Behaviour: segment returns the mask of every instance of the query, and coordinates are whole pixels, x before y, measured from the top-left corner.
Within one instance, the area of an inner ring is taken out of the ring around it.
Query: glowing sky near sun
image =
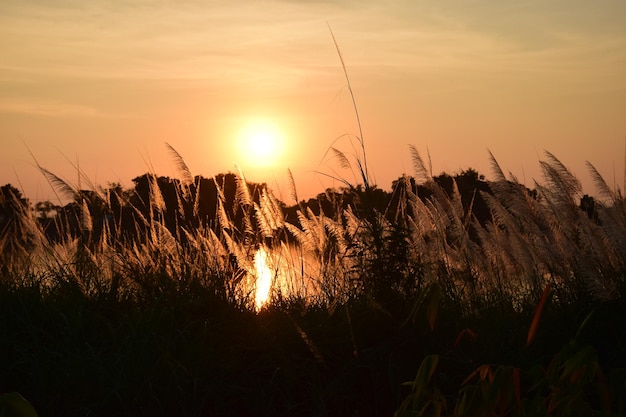
[[[328,26],[332,28],[346,63],[361,118],[370,169],[378,186],[385,189],[403,173],[412,173],[408,143],[431,156],[434,174],[472,167],[489,176],[488,148],[504,168],[532,185],[533,178],[541,181],[538,162],[546,148],[576,172],[588,193],[594,194],[584,167],[588,159],[609,182],[622,186],[626,121],[626,4],[623,0],[476,1],[238,1],[32,1],[3,0],[0,7],[0,183],[19,185],[32,200],[51,197],[48,185],[34,167],[29,148],[42,166],[75,184],[75,163],[96,183],[120,182],[128,186],[132,178],[148,171],[176,177],[176,167],[163,143],[168,142],[181,154],[194,174],[208,176],[232,170],[239,164],[249,180],[267,182],[282,189],[287,166],[292,170],[300,196],[311,196],[336,183],[314,171],[351,176],[323,157],[331,144],[351,154],[352,150],[344,134],[358,134],[352,103]],[[279,126],[289,149],[285,155],[272,167],[253,166],[238,152],[237,137],[243,124],[264,118]]]

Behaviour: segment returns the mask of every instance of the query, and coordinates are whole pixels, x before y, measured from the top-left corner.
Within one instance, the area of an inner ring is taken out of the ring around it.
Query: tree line
[[[66,238],[87,237],[94,242],[100,239],[105,229],[121,244],[140,238],[147,232],[149,221],[160,220],[174,236],[185,237],[178,232],[184,228],[218,228],[219,211],[223,209],[239,230],[244,229],[244,216],[254,229],[258,228],[258,220],[245,209],[245,204],[258,204],[263,190],[267,191],[267,184],[246,182],[251,201],[245,203],[238,194],[238,182],[242,179],[234,173],[223,173],[211,178],[196,176],[190,184],[174,178],[144,174],[133,179],[133,187],[127,190],[117,183],[95,190],[71,190],[72,201],[62,206],[44,200],[33,205],[17,188],[10,184],[0,187],[0,242],[4,254],[20,247],[27,248],[34,244],[28,220],[34,218],[50,242],[58,242]],[[493,194],[489,180],[470,167],[453,176],[445,173],[433,177],[431,182],[418,184],[414,177],[401,177],[393,181],[390,192],[374,186],[369,187],[357,186],[328,189],[314,197],[291,205],[279,202],[286,222],[299,226],[297,210],[310,210],[317,215],[321,213],[330,218],[337,218],[350,206],[357,214],[366,215],[368,210],[382,213],[391,221],[397,224],[408,186],[412,193],[425,201],[433,196],[435,184],[450,197],[457,191],[467,218],[474,216],[481,226],[490,221],[491,215],[482,193]],[[578,205],[591,218],[595,219],[595,199],[585,194]],[[537,191],[526,188],[526,193],[537,199]]]

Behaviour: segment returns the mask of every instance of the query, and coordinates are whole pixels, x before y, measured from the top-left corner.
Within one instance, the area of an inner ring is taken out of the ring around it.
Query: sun
[[[241,129],[238,140],[238,153],[243,160],[249,165],[254,166],[262,166],[266,167],[275,166],[282,157],[284,151],[285,143],[283,135],[279,128],[275,124],[268,120],[264,119],[256,119],[248,121]]]

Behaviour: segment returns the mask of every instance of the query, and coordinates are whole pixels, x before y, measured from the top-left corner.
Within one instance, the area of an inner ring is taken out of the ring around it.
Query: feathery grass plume
[[[511,194],[511,187],[508,181],[495,157],[489,149],[488,152],[490,161],[491,171],[494,178],[490,183],[490,187],[492,190],[494,195],[498,200],[502,202],[505,207],[507,206],[506,201],[508,195]]]
[[[599,237],[596,251],[608,257],[606,258],[601,258],[597,261],[603,272],[603,276],[609,278],[613,281],[609,286],[613,288],[618,285],[623,292],[624,284],[624,271],[626,267],[626,200],[617,200],[612,206],[598,205],[597,209],[600,229],[596,232],[600,235]],[[593,231],[597,231],[595,224],[591,226]],[[588,239],[592,242],[595,240]]]
[[[588,161],[586,161],[586,166],[589,171],[596,189],[600,196],[602,198],[614,204],[622,198],[617,191],[613,190],[606,182],[602,176],[592,164]]]
[[[304,234],[299,235],[305,239],[301,243],[308,249],[313,251],[320,256],[324,254],[325,250],[326,240],[325,224],[328,220],[321,209],[320,211],[320,215],[316,216],[308,206],[305,213],[298,211],[297,214],[299,222],[303,230]]]
[[[151,209],[150,213],[151,219],[155,212],[160,214],[162,216],[166,211],[167,207],[164,199],[159,185],[157,176],[154,174],[148,174],[149,186],[149,205]]]
[[[282,229],[285,223],[281,207],[278,201],[268,189],[264,187],[259,198],[259,204],[254,203],[255,213],[259,226],[265,237],[272,237],[275,231]]]
[[[339,164],[342,169],[346,169],[350,171],[356,183],[356,176],[348,159],[344,152],[343,152],[331,145],[327,150],[322,158],[323,162],[325,160],[329,152],[332,152],[335,158],[339,160]],[[331,167],[332,175],[318,170],[314,172],[339,182],[343,184],[346,188],[351,189],[356,187],[349,181],[343,177],[333,169]]]
[[[193,183],[193,176],[190,170],[182,157],[169,143],[165,143],[165,145],[174,160],[178,171],[181,176],[181,180],[184,186],[187,187],[191,186]]]
[[[234,231],[236,228],[233,221],[229,218],[225,208],[225,199],[223,191],[219,183],[217,187],[218,196],[216,204],[216,219],[217,223],[222,230],[227,230]]]
[[[271,215],[266,208],[264,211],[262,207],[263,203],[260,205],[255,202],[254,205],[254,211],[255,217],[257,221],[258,227],[263,237],[268,238],[273,237],[275,228],[273,226]]]
[[[303,252],[299,246],[291,243],[287,244],[285,241],[281,240],[278,246],[272,247],[273,258],[277,266],[280,270],[274,285],[275,289],[282,294],[288,295],[305,299],[309,298],[310,284],[311,278],[316,275],[312,264],[306,260]]]
[[[201,179],[200,177],[196,177],[196,181],[194,189],[195,193],[194,197],[192,213],[193,218],[199,221],[200,213],[200,207],[201,185]]]
[[[241,219],[243,223],[242,230],[239,231],[245,239],[249,240],[253,238],[255,234],[251,219],[254,214],[254,202],[247,182],[243,173],[237,165],[238,172],[235,176],[236,188],[235,199],[233,203],[233,209],[235,213],[239,209],[242,213]],[[220,194],[220,198],[223,198],[224,194],[224,190],[221,190]],[[232,228],[235,229],[235,223],[233,219],[232,224]]]
[[[535,188],[542,203],[542,209],[541,213],[547,227],[544,233],[550,233],[555,242],[563,242],[572,241],[575,234],[576,221],[579,217],[579,210],[578,206],[571,195],[563,194],[551,187],[547,187],[535,182]]]
[[[340,167],[347,170],[352,170],[352,167],[348,159],[345,154],[341,151],[334,147],[329,148],[334,154],[337,159],[338,159]]]
[[[614,205],[607,207],[600,206],[598,213],[599,220],[602,226],[602,229],[609,240],[611,246],[616,254],[621,254],[619,257],[620,261],[619,262],[623,268],[626,264],[626,249],[626,200],[623,199],[619,201],[616,201]]]
[[[289,195],[291,199],[292,199],[294,203],[299,205],[300,203],[297,192],[297,189],[293,175],[290,169],[289,168],[287,169],[289,184]]]
[[[296,211],[301,229],[289,223],[285,223],[285,227],[301,246],[303,254],[312,256],[316,265],[310,265],[311,270],[316,271],[317,279],[317,292],[324,295],[328,301],[344,294],[343,272],[342,259],[338,253],[345,244],[339,239],[335,239],[335,235],[342,228],[340,224],[325,216],[322,209],[317,217],[309,206],[305,211]],[[315,284],[311,282],[306,284],[309,287]]]
[[[424,183],[428,183],[432,181],[432,176],[429,169],[427,169],[425,164],[417,148],[413,145],[409,145],[410,152],[414,170],[415,171],[416,179],[421,181]]]
[[[347,252],[348,248],[348,243],[345,237],[346,231],[342,224],[336,222],[331,219],[327,219],[330,220],[326,222],[325,226],[329,236],[333,239],[336,245],[337,249],[337,254],[344,257]]]
[[[430,200],[424,201],[417,197],[410,200],[410,208],[411,216],[408,222],[410,248],[412,246],[415,256],[416,268],[423,271],[421,277],[424,281],[417,283],[419,289],[424,283],[436,281],[438,273],[439,266],[442,261],[442,253],[446,250],[442,247],[445,239],[441,239],[442,230],[439,220],[440,217],[435,208]]]
[[[39,170],[43,173],[48,182],[54,190],[55,194],[58,192],[64,197],[76,202],[79,191],[67,182],[43,167],[38,166]],[[61,199],[57,195],[57,199],[61,202]]]
[[[360,218],[355,214],[352,206],[348,206],[343,212],[343,215],[345,223],[345,232],[348,237],[349,241],[355,240],[356,237],[360,232],[363,226]]]
[[[463,221],[465,216],[462,207],[450,197],[437,184],[433,188],[434,193],[427,205],[429,205],[436,223],[435,229],[436,233],[434,255],[441,269],[438,275],[438,282],[451,298],[462,304],[467,295],[466,280],[473,275],[467,269],[467,256],[464,255],[467,244],[463,243],[469,240]],[[460,281],[458,277],[465,277]]]
[[[624,268],[624,246],[614,246],[615,241],[611,237],[614,233],[626,245],[626,224],[622,223],[622,226],[606,219],[602,213],[606,212],[606,208],[601,204],[597,204],[595,208],[599,221],[589,217],[582,209],[580,213],[580,217],[578,221],[577,238],[576,242],[578,251],[573,262],[578,268],[577,272],[581,277],[594,299],[599,300],[604,300],[615,298],[617,294],[617,283],[615,279]]]
[[[547,151],[545,151],[548,161],[540,161],[540,163],[544,177],[548,184],[549,195],[544,196],[550,198],[563,210],[577,208],[576,199],[582,198],[582,188],[580,183],[576,178],[554,155]]]
[[[211,254],[215,260],[219,262],[221,267],[225,268],[228,264],[228,260],[229,254],[225,245],[225,241],[221,240],[213,230],[208,227],[204,233],[199,235],[202,239],[202,241],[207,249],[208,250],[204,252]]]
[[[152,222],[152,231],[150,244],[162,254],[175,259],[179,245],[178,241],[166,226],[160,222]]]
[[[229,232],[225,231],[222,234],[228,252],[234,256],[237,263],[239,267],[244,269],[254,275],[254,267],[253,263],[249,254],[249,250],[244,248],[241,244],[237,243],[233,238]]]
[[[0,281],[5,277],[1,275],[19,275],[31,268],[30,264],[41,247],[44,238],[42,230],[30,209],[28,201],[21,197],[21,192],[7,184],[0,188]]]
[[[536,291],[545,284],[535,279],[541,275],[533,265],[552,265],[558,265],[558,255],[553,245],[553,233],[560,233],[560,225],[557,216],[553,216],[556,209],[555,203],[551,198],[549,201],[543,200],[543,205],[521,184],[514,178],[508,181],[493,154],[489,151],[494,179],[490,184],[493,194],[493,198],[486,193],[482,194],[489,207],[495,224],[514,240],[510,242],[501,242],[502,233],[495,228],[491,230],[498,237],[494,242],[510,249],[506,253],[510,256],[510,260],[519,264],[520,270],[525,272],[536,271],[529,274],[533,277],[533,287]],[[565,168],[561,165],[558,169],[549,169],[550,165],[544,163],[547,172],[554,177],[555,183],[560,183],[557,173]],[[550,192],[536,183],[537,192],[544,196],[540,191]],[[483,234],[482,240],[490,239]],[[492,250],[498,252],[498,246]]]
[[[307,240],[306,233],[302,230],[293,224],[286,222],[285,226],[289,232],[301,246],[305,244],[303,243]],[[298,211],[297,213],[298,217],[302,216],[302,212]]]
[[[603,270],[607,271],[606,267],[610,265],[606,263],[609,259],[605,256],[612,252],[610,246],[605,246],[594,236],[598,233],[590,223],[595,221],[589,218],[585,212],[579,209],[575,203],[568,206],[565,202],[554,201],[553,195],[545,195],[553,190],[539,189],[548,209],[546,215],[548,219],[552,238],[552,251],[556,250],[559,256],[552,268],[557,269],[563,284],[554,288],[575,299],[581,296],[585,297],[592,290],[592,296],[604,298],[614,290],[611,283],[603,279]],[[594,255],[594,246],[599,247],[604,246],[603,255],[599,256]],[[609,236],[610,231],[604,228],[604,223],[602,226],[605,231],[605,236]],[[598,217],[600,219],[601,205],[598,205]],[[615,275],[614,271],[609,275]]]
[[[165,144],[172,156],[177,167],[179,174],[181,175],[180,186],[175,188],[176,192],[178,207],[178,211],[183,219],[187,217],[185,208],[190,202],[192,198],[192,194],[191,190],[194,180],[190,170],[181,155],[169,144],[165,142]]]
[[[525,276],[532,293],[538,293],[545,285],[543,278],[546,274],[546,270],[550,269],[549,265],[556,265],[560,256],[553,243],[554,239],[553,233],[558,226],[552,223],[554,219],[550,212],[547,204],[516,181],[512,181],[504,185],[501,180],[497,185],[492,186],[493,198],[483,194],[484,200],[488,202],[492,214],[497,213],[496,217],[499,222],[505,219],[504,228],[504,236],[511,236],[512,241],[500,244],[510,248],[509,253],[521,269],[513,276]],[[497,233],[498,238],[502,238],[502,233]],[[491,232],[500,232],[495,229]]]
[[[433,191],[433,197],[428,199],[426,203],[431,214],[430,218],[433,220],[433,230],[436,236],[434,240],[436,248],[439,252],[440,259],[442,259],[449,273],[450,270],[449,247],[448,237],[446,232],[451,226],[451,218],[448,214],[450,213],[445,208],[448,198],[446,193],[438,184],[434,184],[432,189]]]
[[[522,184],[511,174],[509,179],[506,178],[499,164],[491,152],[489,152],[494,179],[489,185],[494,197],[502,206],[506,210],[511,214],[510,220],[522,233],[533,234],[539,231],[537,222],[540,218],[539,214],[540,208],[538,201],[528,189]],[[481,193],[484,199],[486,193]]]
[[[236,194],[235,205],[241,205],[247,207],[252,206],[252,199],[248,185],[244,175],[242,171],[239,166],[237,166],[236,185],[237,185]]]
[[[81,214],[80,212],[81,230],[85,233],[90,234],[93,230],[93,223],[92,218],[87,200],[87,199],[83,198],[81,202]]]
[[[516,215],[507,209],[497,197],[484,192],[483,197],[492,215],[493,226],[489,225],[484,229],[478,229],[483,249],[492,259],[491,263],[495,262],[494,266],[498,264],[498,269],[503,269],[505,276],[518,277],[515,281],[527,280],[529,284],[533,282],[534,291],[540,291],[540,283],[536,282],[536,267],[542,264],[541,257],[537,247],[529,238],[518,225]],[[511,282],[514,293],[518,283]],[[493,276],[498,277],[499,273]]]
[[[488,149],[489,156],[492,172],[494,176],[494,181],[497,183],[501,182],[505,182],[507,181],[505,176],[500,166],[492,152]]]

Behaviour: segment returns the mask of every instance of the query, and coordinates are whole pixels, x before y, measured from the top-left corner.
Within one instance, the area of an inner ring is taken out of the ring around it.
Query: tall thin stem
[[[369,176],[367,164],[365,148],[362,128],[359,114],[358,109],[353,91],[351,85],[344,60],[337,42],[331,27],[328,25],[331,35],[339,57],[346,80],[348,89],[350,94],[357,122],[359,133],[359,141],[361,145],[363,162],[363,166],[361,171],[364,176],[364,184],[366,188],[369,188]]]

